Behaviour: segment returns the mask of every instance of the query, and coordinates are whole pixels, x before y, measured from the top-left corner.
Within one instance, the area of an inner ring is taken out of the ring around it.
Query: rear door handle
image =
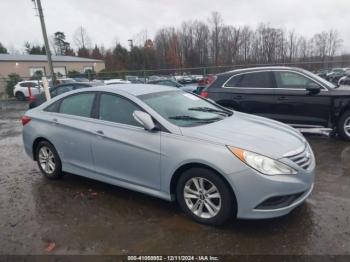
[[[234,99],[242,99],[245,98],[241,95],[236,95],[235,94]]]
[[[279,101],[284,101],[288,100],[288,98],[284,96],[281,96],[279,97],[278,98]]]

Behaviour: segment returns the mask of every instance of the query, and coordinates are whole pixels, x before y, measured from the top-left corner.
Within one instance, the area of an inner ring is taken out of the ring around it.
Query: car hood
[[[216,143],[220,143],[224,145],[228,145],[248,150],[254,152],[276,159],[282,158],[287,153],[299,149],[305,145],[306,141],[299,131],[289,126],[276,121],[265,118],[237,112],[235,112],[232,116],[220,121],[215,122],[210,124],[193,127],[187,127],[181,128],[181,132],[185,136],[201,139]]]
[[[329,92],[331,95],[336,96],[350,96],[350,86],[344,86],[344,85],[337,88],[331,89],[330,88]]]

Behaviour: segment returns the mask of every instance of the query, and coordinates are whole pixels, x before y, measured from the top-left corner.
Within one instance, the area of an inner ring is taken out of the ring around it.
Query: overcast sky
[[[52,35],[55,31],[62,31],[67,35],[67,40],[71,42],[74,31],[80,26],[85,27],[93,42],[110,48],[118,39],[126,47],[128,39],[132,38],[139,32],[146,29],[149,36],[153,37],[157,29],[164,26],[177,26],[186,20],[199,20],[206,21],[212,11],[217,11],[221,14],[225,24],[230,24],[235,26],[248,25],[255,27],[262,21],[276,27],[281,27],[287,30],[293,30],[305,36],[309,37],[318,32],[331,29],[337,29],[343,41],[343,49],[350,52],[350,0],[97,0],[42,0],[42,4],[46,21],[48,34]],[[23,50],[23,42],[28,41],[35,43],[42,43],[42,38],[39,20],[36,14],[32,0],[0,0],[0,42],[10,49],[14,48]]]

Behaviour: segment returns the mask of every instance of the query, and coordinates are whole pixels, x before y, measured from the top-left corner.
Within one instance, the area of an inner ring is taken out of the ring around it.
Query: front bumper
[[[296,207],[304,202],[308,198],[312,191],[314,186],[314,177],[315,161],[307,170],[300,169],[297,175],[285,175],[267,176],[249,168],[241,172],[229,175],[229,180],[235,193],[237,201],[237,218],[246,219],[261,219],[279,217],[287,214]],[[269,203],[271,205],[262,205],[272,199],[280,199],[288,199],[288,202],[283,203],[281,201],[274,206],[273,201]],[[291,200],[288,196],[295,196]]]

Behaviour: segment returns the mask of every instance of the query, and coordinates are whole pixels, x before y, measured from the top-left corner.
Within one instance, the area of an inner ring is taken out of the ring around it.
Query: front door
[[[276,80],[277,86],[275,93],[276,99],[276,104],[274,108],[276,115],[276,120],[278,120],[289,124],[302,125],[309,126],[307,125],[327,126],[328,120],[330,113],[330,98],[327,94],[327,90],[311,79],[299,73],[288,71],[275,71],[274,74]],[[317,86],[321,88],[321,91],[314,95],[305,89],[309,86]]]
[[[160,189],[160,132],[154,132],[146,131],[132,116],[133,112],[140,109],[136,104],[124,97],[108,93],[102,93],[99,97],[98,110],[97,115],[91,126],[96,135],[92,142],[92,149],[95,165],[96,172],[101,175],[111,178],[130,183],[155,189]]]

